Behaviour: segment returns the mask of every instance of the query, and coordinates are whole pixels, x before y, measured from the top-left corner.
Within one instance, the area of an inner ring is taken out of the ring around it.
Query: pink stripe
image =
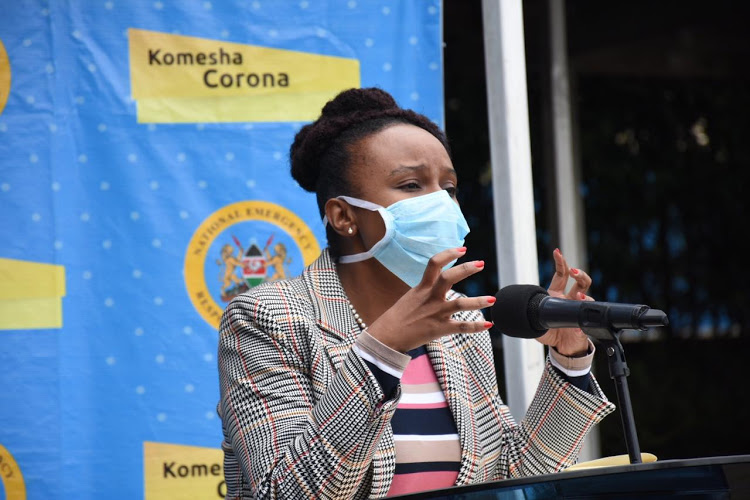
[[[410,361],[401,379],[401,384],[416,384],[437,383],[438,381],[431,363],[428,356],[424,354]]]
[[[454,485],[458,475],[458,471],[432,471],[407,474],[398,474],[394,475],[392,484],[388,492],[387,496],[393,496],[435,489],[447,488]]]
[[[446,401],[442,402],[433,403],[425,404],[407,404],[399,403],[397,407],[399,409],[429,409],[449,407]]]

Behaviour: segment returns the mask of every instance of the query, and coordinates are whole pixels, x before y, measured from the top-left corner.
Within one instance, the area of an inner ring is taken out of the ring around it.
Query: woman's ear
[[[336,233],[343,237],[351,237],[357,233],[357,225],[356,214],[350,205],[344,201],[336,198],[330,198],[325,205],[325,213],[329,224]]]

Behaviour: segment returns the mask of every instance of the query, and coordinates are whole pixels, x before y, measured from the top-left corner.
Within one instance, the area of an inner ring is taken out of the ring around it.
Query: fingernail
[[[555,248],[555,249],[554,251],[560,254],[561,254],[561,252],[559,248]]]
[[[575,268],[571,268],[571,270],[570,270],[572,274],[577,275],[579,274],[579,270]]]
[[[467,248],[465,247],[460,247],[455,249],[457,250],[457,251],[462,253],[465,252],[466,252]]]
[[[582,300],[586,298],[586,295],[584,293],[580,292],[578,292],[578,295],[579,299],[583,299]]]
[[[491,305],[495,303],[497,299],[493,296],[489,296],[491,297],[487,297],[487,302]]]
[[[475,261],[474,263],[475,267],[480,268],[484,267],[485,263],[483,260],[479,260],[481,261]]]
[[[491,328],[493,325],[493,323],[488,321],[487,320],[484,324],[484,328],[487,329]]]

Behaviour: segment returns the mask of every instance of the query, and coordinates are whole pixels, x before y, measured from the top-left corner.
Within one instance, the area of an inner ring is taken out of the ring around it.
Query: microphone
[[[664,312],[645,305],[571,300],[551,297],[544,288],[534,285],[515,284],[504,287],[495,295],[497,300],[491,307],[491,316],[494,323],[493,330],[512,337],[532,339],[542,336],[551,328],[581,328],[585,331],[594,328],[612,330],[630,329],[645,330],[651,327],[668,325],[668,319]]]

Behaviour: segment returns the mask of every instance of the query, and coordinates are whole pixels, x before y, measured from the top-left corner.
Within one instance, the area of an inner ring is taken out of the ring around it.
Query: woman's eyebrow
[[[427,168],[427,166],[423,164],[416,165],[402,165],[394,169],[389,173],[389,177],[390,177],[404,173],[411,173],[421,171]],[[457,176],[455,169],[451,167],[445,166],[441,167],[441,171],[450,175]]]
[[[389,173],[389,177],[390,177],[404,173],[410,173],[417,172],[423,170],[427,168],[427,166],[423,164],[419,164],[417,165],[402,165],[394,169]]]

